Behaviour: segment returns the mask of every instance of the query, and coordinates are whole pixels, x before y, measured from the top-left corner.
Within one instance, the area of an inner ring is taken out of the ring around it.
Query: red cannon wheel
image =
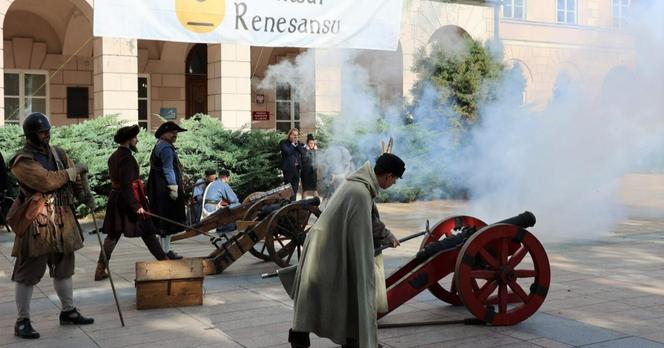
[[[475,317],[493,325],[500,326],[517,324],[534,314],[544,301],[550,284],[550,268],[547,255],[543,247],[533,234],[517,226],[508,224],[496,224],[483,228],[467,240],[458,255],[455,270],[455,278],[461,300]]]
[[[455,216],[438,222],[431,230],[431,234],[424,238],[420,246],[421,251],[426,245],[452,235],[455,230],[461,230],[462,227],[471,227],[479,229],[487,224],[476,218],[469,216]],[[434,296],[447,303],[454,305],[461,305],[463,304],[458,295],[453,275],[452,274],[441,279],[439,283],[432,285],[428,289]],[[450,290],[445,289],[449,284]]]

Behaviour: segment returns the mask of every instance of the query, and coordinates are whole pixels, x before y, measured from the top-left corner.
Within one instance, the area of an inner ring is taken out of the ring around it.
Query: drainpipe
[[[500,8],[502,1],[500,0],[494,0],[494,38],[495,42],[499,42],[500,36]]]

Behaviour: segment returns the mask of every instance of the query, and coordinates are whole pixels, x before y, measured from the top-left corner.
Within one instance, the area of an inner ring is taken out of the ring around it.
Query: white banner
[[[402,6],[402,0],[94,0],[94,36],[101,36],[204,43],[234,43],[258,46],[289,47],[352,48],[396,50],[399,38]]]

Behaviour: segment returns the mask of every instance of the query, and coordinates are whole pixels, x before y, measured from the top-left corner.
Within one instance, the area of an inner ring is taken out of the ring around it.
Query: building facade
[[[297,126],[305,132],[315,130],[317,114],[333,115],[341,110],[341,58],[326,50],[314,50],[311,64],[301,74],[312,81],[312,91],[296,91],[294,86],[276,81],[267,87],[261,83],[269,66],[292,60],[307,49],[294,48],[253,47],[227,44],[201,44],[113,38],[92,36],[93,0],[6,0],[0,3],[0,13],[3,22],[0,67],[4,75],[0,89],[4,96],[0,101],[0,124],[19,123],[29,112],[40,111],[48,114],[55,125],[75,123],[100,115],[114,114],[123,119],[154,130],[164,119],[180,120],[197,113],[205,113],[217,118],[228,128],[273,129],[286,130]],[[447,1],[405,0],[399,49],[394,52],[360,50],[354,62],[367,68],[369,83],[381,100],[407,100],[416,76],[410,70],[416,50],[433,42],[467,36],[480,41],[501,38],[506,63],[520,65],[527,83],[523,101],[538,107],[545,106],[556,90],[557,80],[590,81],[601,91],[601,85],[613,71],[633,69],[634,53],[632,39],[620,29],[631,5],[629,0],[504,0],[498,5],[491,1]]]

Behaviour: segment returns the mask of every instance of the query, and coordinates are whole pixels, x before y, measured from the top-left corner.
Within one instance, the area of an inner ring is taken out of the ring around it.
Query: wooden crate
[[[161,308],[202,305],[203,299],[203,266],[200,258],[171,260],[136,263],[136,278],[135,282],[137,307],[138,310],[156,308]]]

